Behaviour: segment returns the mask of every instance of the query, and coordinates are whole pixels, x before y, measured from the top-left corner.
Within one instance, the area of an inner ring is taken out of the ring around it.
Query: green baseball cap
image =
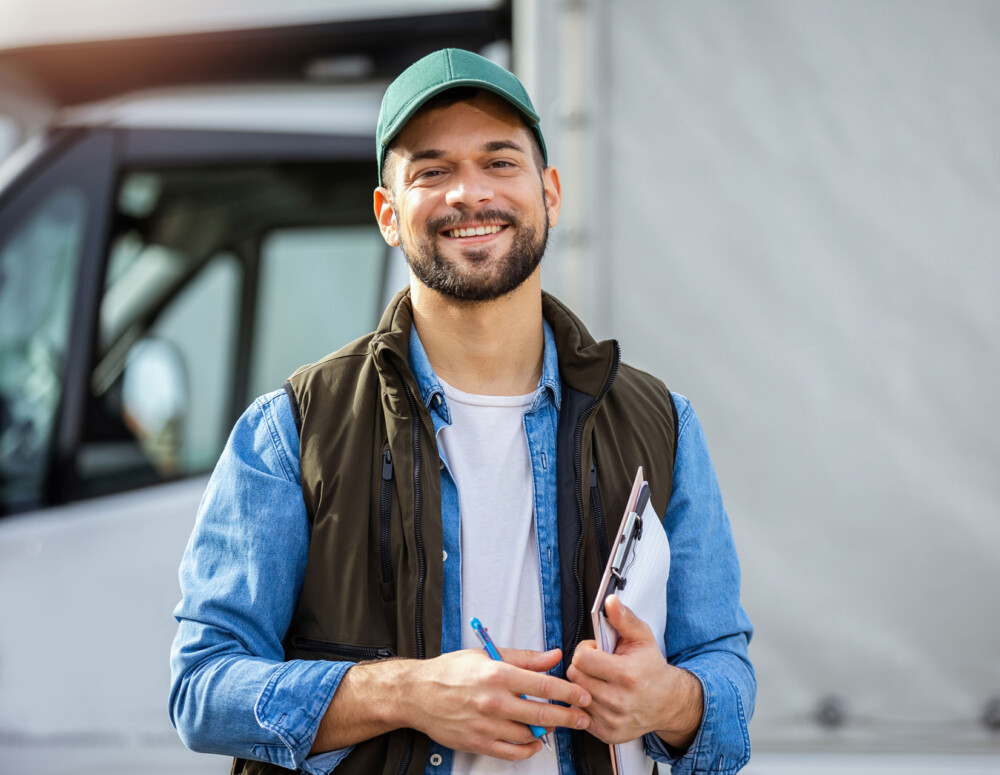
[[[485,89],[503,98],[518,110],[539,141],[544,161],[548,163],[546,146],[539,126],[540,119],[523,85],[512,73],[480,55],[461,49],[450,48],[435,51],[409,66],[388,87],[383,98],[376,133],[376,145],[379,181],[382,186],[382,168],[387,147],[417,110],[430,98],[446,90],[457,87],[471,87]]]

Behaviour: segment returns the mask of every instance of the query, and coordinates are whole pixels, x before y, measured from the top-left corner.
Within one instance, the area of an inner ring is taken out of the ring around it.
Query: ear
[[[555,167],[551,166],[543,170],[542,175],[543,187],[545,192],[549,224],[550,228],[555,226],[558,223],[561,211],[561,183],[558,171]]]
[[[380,230],[385,241],[392,247],[398,247],[400,244],[397,221],[389,190],[381,186],[374,189],[374,211]]]

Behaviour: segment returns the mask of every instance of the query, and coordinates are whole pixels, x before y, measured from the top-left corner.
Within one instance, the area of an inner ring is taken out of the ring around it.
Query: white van
[[[171,612],[179,598],[176,571],[207,478],[237,417],[255,396],[279,387],[294,368],[374,328],[387,298],[406,283],[405,265],[388,250],[377,229],[369,202],[376,180],[374,130],[385,81],[410,61],[443,44],[478,48],[509,36],[509,11],[467,3],[473,10],[456,16],[413,14],[386,19],[334,20],[328,3],[323,23],[148,39],[144,42],[68,43],[0,50],[0,74],[17,66],[51,76],[46,93],[73,104],[50,108],[46,124],[0,170],[0,773],[226,772],[227,761],[186,752],[167,718],[168,650],[176,625]],[[80,76],[109,59],[134,68],[103,72],[98,82]],[[174,51],[186,51],[194,60],[170,72]],[[220,47],[227,47],[226,72],[214,77]]]

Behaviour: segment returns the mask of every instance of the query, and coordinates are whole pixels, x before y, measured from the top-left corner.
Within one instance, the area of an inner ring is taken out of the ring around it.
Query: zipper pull
[[[382,460],[382,472],[381,476],[382,480],[387,481],[392,480],[393,468],[391,453],[388,449],[383,453]]]
[[[596,464],[594,460],[592,459],[590,474],[590,487],[593,488],[597,486],[597,475]]]

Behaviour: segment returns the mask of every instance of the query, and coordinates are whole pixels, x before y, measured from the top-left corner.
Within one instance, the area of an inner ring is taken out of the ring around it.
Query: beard
[[[427,223],[427,233],[423,239],[411,240],[400,233],[401,248],[411,271],[425,286],[455,300],[469,302],[483,302],[495,300],[514,291],[533,273],[540,263],[546,247],[549,228],[548,215],[543,191],[544,229],[527,227],[515,213],[499,209],[487,209],[478,213],[472,218],[458,214],[432,219]],[[498,222],[506,223],[513,236],[512,244],[506,255],[490,258],[491,247],[464,249],[464,255],[473,266],[462,266],[444,257],[438,247],[441,231],[472,223],[485,225]]]

